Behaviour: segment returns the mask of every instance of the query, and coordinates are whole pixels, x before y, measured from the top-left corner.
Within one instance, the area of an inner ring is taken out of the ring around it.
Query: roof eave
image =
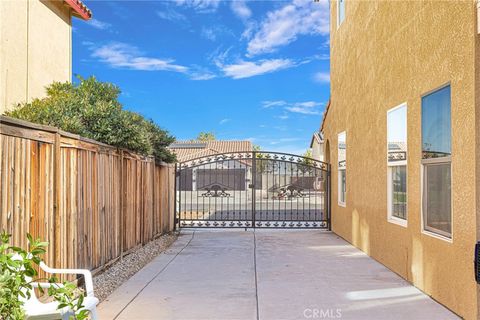
[[[72,10],[72,15],[86,21],[91,19],[92,15],[91,11],[80,1],[78,0],[64,0],[64,1]]]
[[[328,114],[329,109],[331,104],[331,97],[328,101],[328,103],[325,111],[324,114],[321,125],[320,129],[320,133],[321,132],[323,133],[325,121]]]
[[[315,140],[320,144],[324,143],[323,142],[323,138],[320,136],[320,132],[315,132],[312,136],[310,144],[310,148],[312,148]]]

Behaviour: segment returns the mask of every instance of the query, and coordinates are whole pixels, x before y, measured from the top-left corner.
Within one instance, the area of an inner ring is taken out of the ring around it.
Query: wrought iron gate
[[[329,164],[300,156],[275,152],[259,151],[248,151],[248,152],[217,154],[176,164],[176,220],[180,228],[202,228],[206,227],[215,228],[330,228],[330,169]]]

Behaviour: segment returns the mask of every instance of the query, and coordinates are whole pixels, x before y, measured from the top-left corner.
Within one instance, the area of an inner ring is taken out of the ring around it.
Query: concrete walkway
[[[99,319],[217,319],[221,320],[238,319],[385,319],[458,319],[455,315],[386,268],[332,233],[308,230],[260,230],[254,231],[232,230],[200,230],[195,232],[183,231],[176,243],[165,253],[159,256],[117,290],[99,306]]]

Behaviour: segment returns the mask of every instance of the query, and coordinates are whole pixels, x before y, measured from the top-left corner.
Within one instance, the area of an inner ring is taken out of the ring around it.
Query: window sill
[[[403,227],[406,228],[408,227],[408,221],[403,219],[397,218],[391,216],[386,220],[390,223],[395,224]]]
[[[421,233],[428,236],[441,240],[442,240],[449,243],[453,243],[453,238],[450,238],[433,232],[425,230],[422,230]]]

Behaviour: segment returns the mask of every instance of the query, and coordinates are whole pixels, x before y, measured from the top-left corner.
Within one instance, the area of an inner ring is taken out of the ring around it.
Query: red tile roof
[[[204,157],[221,153],[232,153],[239,152],[252,151],[253,149],[252,143],[249,141],[240,141],[217,140],[213,141],[208,141],[204,142],[198,141],[176,141],[169,149],[176,154],[178,162],[182,162],[192,160],[197,158]],[[177,146],[182,145],[182,148]]]
[[[73,12],[72,14],[75,16],[80,18],[84,20],[90,20],[92,16],[92,12],[88,8],[82,1],[78,0],[64,0],[65,3],[72,8]]]

